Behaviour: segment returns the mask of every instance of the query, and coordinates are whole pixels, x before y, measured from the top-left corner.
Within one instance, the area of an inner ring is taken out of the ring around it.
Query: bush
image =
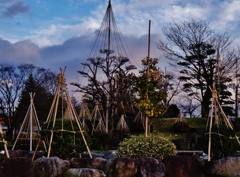
[[[143,135],[133,135],[129,138],[125,138],[120,144],[117,150],[116,155],[119,157],[142,158],[143,157],[151,157],[155,158],[162,159],[166,156],[171,155],[175,155],[176,153],[176,146],[169,140],[163,137],[162,135],[158,134],[152,134],[147,138]]]
[[[89,137],[91,142],[91,144],[90,148],[96,150],[106,150],[104,151],[110,150],[117,149],[120,142],[125,138],[130,136],[127,134],[114,132],[106,134],[107,133],[103,133],[95,132],[94,134]]]
[[[239,145],[238,142],[235,137],[235,132],[231,129],[227,127],[226,126],[226,125],[219,124],[219,125],[214,124],[212,127],[211,140],[211,158],[213,159],[217,159],[224,158],[224,157],[237,155],[237,149]],[[207,131],[205,138],[204,148],[203,146],[203,148],[205,153],[208,153],[208,145],[209,135]]]
[[[62,120],[60,119],[56,119],[56,123],[55,125],[53,139],[51,149],[51,151],[54,155],[67,157],[69,154],[77,152],[82,152],[86,150],[86,147],[84,143],[83,139],[76,122],[74,121],[64,120],[63,126],[64,125],[63,131],[62,128]],[[42,128],[41,132],[40,133],[43,139],[47,140],[48,143],[50,141],[51,131],[48,127],[47,129],[47,124],[45,124]],[[85,140],[89,140],[88,134],[84,133]],[[88,141],[88,145],[90,145],[90,142]]]

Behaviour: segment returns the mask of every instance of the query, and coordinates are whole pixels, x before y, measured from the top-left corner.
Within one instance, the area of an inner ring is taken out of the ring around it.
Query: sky
[[[99,29],[108,4],[108,0],[0,0],[0,63],[7,63],[14,64],[29,63],[40,67],[49,68],[54,72],[59,73],[59,69],[66,67],[65,75],[68,83],[77,81],[79,76],[77,72],[82,68],[81,62],[85,62],[90,51],[96,36],[94,32]],[[168,66],[162,57],[161,52],[156,46],[159,39],[163,39],[162,28],[172,23],[182,23],[183,21],[198,20],[205,20],[209,23],[210,27],[219,32],[227,31],[234,40],[233,46],[240,46],[240,0],[160,0],[111,0],[112,7],[115,17],[117,23],[128,49],[131,53],[131,63],[139,67],[142,59],[147,56],[148,48],[148,40],[149,20],[151,20],[151,57],[160,59],[159,65],[163,69]]]

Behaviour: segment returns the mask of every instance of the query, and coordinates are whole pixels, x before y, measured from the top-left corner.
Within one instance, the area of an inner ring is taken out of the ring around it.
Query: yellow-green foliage
[[[143,135],[133,135],[129,138],[125,138],[120,144],[118,149],[117,150],[116,155],[119,157],[142,158],[143,157],[151,157],[155,158],[162,159],[166,156],[171,155],[175,155],[176,153],[176,146],[170,141],[166,138],[159,134],[152,134],[147,138]]]

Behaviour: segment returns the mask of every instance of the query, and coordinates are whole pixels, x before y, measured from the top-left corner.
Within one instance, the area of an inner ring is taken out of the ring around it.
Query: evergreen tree
[[[36,83],[36,82],[34,79],[32,74],[30,74],[27,80],[26,80],[24,89],[23,89],[19,99],[19,103],[18,105],[16,114],[18,118],[18,123],[20,124],[23,120],[24,119],[27,112],[28,108],[30,104],[30,97],[29,93],[31,93],[31,92],[35,94],[34,99],[34,103],[39,121],[41,122],[45,121],[48,115],[48,113],[50,109],[53,98],[53,95],[47,91],[44,87]]]

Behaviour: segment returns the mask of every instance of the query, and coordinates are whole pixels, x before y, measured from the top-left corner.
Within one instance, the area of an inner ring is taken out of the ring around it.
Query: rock
[[[65,172],[63,176],[64,177],[106,177],[106,176],[102,170],[93,169],[85,168],[71,168]]]
[[[198,160],[198,159],[192,156],[166,156],[162,161],[165,166],[166,170],[166,176],[169,177],[204,177],[204,172],[202,164]]]
[[[29,151],[21,150],[8,150],[10,158],[24,157],[29,158]]]
[[[165,176],[165,167],[163,163],[154,158],[142,158],[137,160],[138,168],[138,173],[137,171],[138,177],[161,177]]]
[[[7,159],[3,159],[0,163],[0,177],[32,177],[34,176],[34,172],[33,163],[32,163],[31,159],[27,158],[14,158],[10,159],[6,158]]]
[[[107,160],[103,158],[99,157],[97,157],[92,159],[86,158],[72,158],[70,161],[71,167],[76,168],[89,168],[98,169],[104,171],[106,163],[107,163]]]
[[[34,161],[34,176],[39,177],[57,177],[61,176],[64,172],[70,168],[70,162],[66,160],[63,160],[57,157],[51,157],[49,158],[40,158]]]
[[[204,166],[204,170],[206,174],[211,175],[216,175],[228,177],[240,177],[240,157],[229,157],[225,158],[217,160],[212,160],[208,162],[205,162]]]
[[[135,159],[127,158],[115,158],[108,160],[108,161],[105,168],[105,173],[107,176],[108,177],[135,177],[137,172],[137,165]]]
[[[18,150],[8,150],[9,152],[10,159],[11,158],[23,157],[27,158],[32,159],[33,155],[34,155],[34,151]],[[34,159],[40,158],[47,155],[46,152],[42,151],[36,151],[36,153]]]

